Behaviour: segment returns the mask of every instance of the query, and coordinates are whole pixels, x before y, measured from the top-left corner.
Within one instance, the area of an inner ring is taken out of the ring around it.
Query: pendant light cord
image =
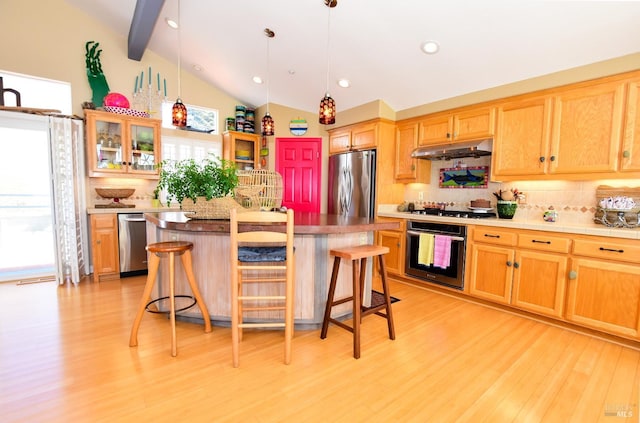
[[[181,99],[181,23],[180,4],[180,0],[178,0],[178,99]]]
[[[267,108],[267,114],[269,114],[269,104],[270,84],[270,71],[269,67],[270,61],[270,39],[271,37],[269,33],[267,33],[267,105],[266,110]]]
[[[331,6],[327,5],[329,10],[328,14],[327,25],[327,64],[326,85],[326,92],[328,95],[329,89],[329,80],[330,58],[330,22]]]

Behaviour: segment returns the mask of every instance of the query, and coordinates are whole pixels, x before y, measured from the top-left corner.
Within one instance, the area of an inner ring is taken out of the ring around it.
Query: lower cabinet
[[[504,304],[508,304],[528,311],[553,317],[562,317],[564,309],[568,255],[571,243],[570,239],[539,232],[527,232],[477,227],[473,231],[471,247],[470,294],[485,299]]]
[[[388,247],[390,252],[384,256],[385,267],[388,274],[397,275],[404,275],[405,249],[405,245],[406,241],[405,236],[406,221],[403,219],[398,219],[384,218],[380,217],[379,220],[389,220],[398,221],[400,224],[400,228],[396,230],[382,230],[377,232],[377,244]]]
[[[574,241],[573,255],[570,271],[566,319],[572,322],[599,330],[636,339],[640,338],[640,266],[639,262],[640,248],[638,241],[611,238],[585,237]]]
[[[92,214],[90,217],[91,244],[93,268],[93,277],[94,283],[102,280],[115,278],[119,277],[119,256],[118,237],[117,214]]]

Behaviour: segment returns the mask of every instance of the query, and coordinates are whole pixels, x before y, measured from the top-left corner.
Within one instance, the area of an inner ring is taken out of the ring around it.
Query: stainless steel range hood
[[[451,144],[428,146],[422,146],[417,148],[411,153],[411,157],[420,159],[433,160],[447,160],[468,157],[478,157],[490,155],[492,151],[492,139],[480,140]]]

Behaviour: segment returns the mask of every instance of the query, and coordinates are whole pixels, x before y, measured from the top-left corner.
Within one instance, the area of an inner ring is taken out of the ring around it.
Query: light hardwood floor
[[[283,333],[246,331],[241,345],[240,368],[232,368],[230,329],[217,327],[207,335],[200,324],[178,321],[178,357],[171,358],[169,323],[163,315],[145,314],[140,328],[138,348],[128,347],[129,333],[145,278],[139,277],[98,283],[84,282],[76,287],[46,283],[20,286],[0,284],[0,422],[426,422],[638,422],[640,351],[393,281],[392,294],[402,300],[393,305],[397,339],[389,341],[384,319],[370,315],[363,320],[361,360],[352,359],[352,334],[331,325],[327,339],[319,339],[319,330],[295,332],[292,364],[283,365]],[[628,419],[605,415],[619,410],[633,413]]]

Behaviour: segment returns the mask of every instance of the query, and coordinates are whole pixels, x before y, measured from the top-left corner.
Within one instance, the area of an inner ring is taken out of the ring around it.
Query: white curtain
[[[83,122],[77,119],[49,116],[49,122],[52,177],[52,189],[56,258],[56,280],[60,284],[70,281],[76,284],[89,272],[87,221],[85,194],[84,137]]]

